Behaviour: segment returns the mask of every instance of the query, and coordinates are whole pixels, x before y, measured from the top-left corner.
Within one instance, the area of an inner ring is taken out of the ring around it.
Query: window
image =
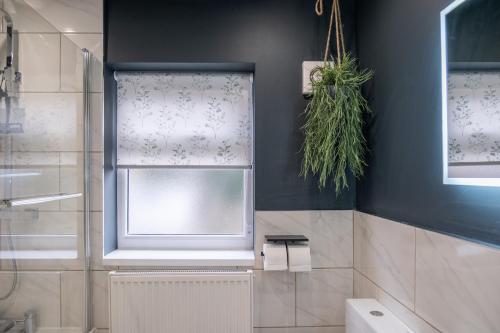
[[[249,73],[178,73],[116,72],[117,86],[117,188],[118,245],[120,249],[251,249],[253,241],[253,76]]]

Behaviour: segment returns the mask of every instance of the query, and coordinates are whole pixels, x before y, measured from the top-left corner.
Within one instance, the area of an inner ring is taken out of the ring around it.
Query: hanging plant
[[[305,134],[305,141],[303,147],[304,154],[301,174],[305,178],[310,174],[319,176],[319,189],[324,188],[329,180],[334,181],[337,195],[348,186],[346,171],[349,169],[355,177],[359,178],[363,173],[366,164],[365,159],[366,141],[363,135],[363,114],[369,111],[368,104],[361,92],[361,86],[372,78],[372,72],[367,70],[359,71],[357,65],[357,60],[345,52],[345,48],[339,0],[333,0],[323,65],[313,69],[310,76],[312,87],[312,97],[305,110],[305,123],[303,127]],[[332,27],[335,21],[337,51],[336,58],[331,56],[332,61],[328,62]],[[316,11],[318,15],[323,15],[323,0],[317,0]]]

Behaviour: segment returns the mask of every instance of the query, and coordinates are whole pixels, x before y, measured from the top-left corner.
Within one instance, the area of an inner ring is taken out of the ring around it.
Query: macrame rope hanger
[[[331,34],[333,26],[335,20],[336,43],[337,57],[337,62],[340,63],[341,59],[346,56],[342,21],[339,0],[333,0],[331,12],[329,22],[328,34],[324,54],[324,64],[328,61],[329,52],[330,48]],[[315,7],[315,11],[318,16],[322,16],[324,13],[324,0],[316,0]]]

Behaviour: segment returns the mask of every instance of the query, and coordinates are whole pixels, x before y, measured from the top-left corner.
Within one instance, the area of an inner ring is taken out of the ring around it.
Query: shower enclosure
[[[97,61],[88,50],[78,45],[82,37],[63,33],[27,1],[5,1],[0,11],[4,24],[0,54],[0,267],[0,332],[42,332],[46,329],[58,332],[88,332],[92,330],[90,276],[90,237],[91,129],[93,106],[99,105],[98,78],[91,73],[98,73]],[[36,26],[29,26],[26,21],[40,23]],[[19,30],[15,23],[19,20]]]

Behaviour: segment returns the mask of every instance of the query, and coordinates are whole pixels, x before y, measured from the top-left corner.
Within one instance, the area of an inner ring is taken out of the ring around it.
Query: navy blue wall
[[[410,1],[392,0],[357,0],[357,25],[358,50],[362,65],[376,70],[375,78],[367,90],[374,113],[367,126],[367,133],[370,149],[369,165],[366,176],[358,182],[357,210],[421,227],[500,246],[500,188],[454,186],[442,184],[442,168],[440,68],[440,11],[450,4],[452,0],[414,0]]]
[[[182,62],[222,63],[237,62],[255,63],[256,149],[256,210],[352,209],[354,199],[354,181],[350,191],[336,198],[334,185],[322,191],[318,191],[315,179],[305,181],[299,177],[301,158],[300,150],[303,139],[300,128],[303,122],[302,114],[306,103],[301,94],[302,61],[321,59],[326,29],[326,17],[318,18],[314,13],[314,1],[310,0],[144,0],[140,1],[120,0],[106,0],[104,17],[105,41],[105,61],[111,64],[115,63]],[[344,0],[343,5],[345,27],[350,48],[354,51],[354,0]],[[110,96],[105,91],[105,99]],[[326,1],[328,8],[331,1]]]

